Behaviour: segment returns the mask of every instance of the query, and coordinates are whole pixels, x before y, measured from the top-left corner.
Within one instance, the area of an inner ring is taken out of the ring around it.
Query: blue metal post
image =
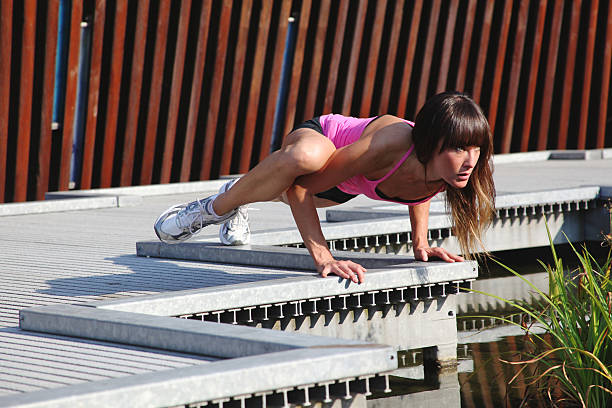
[[[65,90],[67,70],[67,56],[69,36],[70,14],[71,4],[71,0],[60,0],[59,6],[58,27],[58,38],[56,52],[54,88],[53,110],[52,117],[53,129],[58,129],[64,113],[64,106]]]
[[[86,122],[86,116],[88,92],[91,45],[91,27],[88,22],[84,21],[80,23],[81,25],[81,37],[79,54],[78,80],[73,140],[73,145],[71,161],[70,180],[75,186],[79,186],[81,173],[82,161],[83,144]]]
[[[281,72],[280,84],[277,98],[274,118],[270,151],[272,152],[280,148],[283,136],[282,134],[285,115],[288,92],[289,80],[290,80],[297,32],[295,18],[290,16],[287,30],[285,47]]]

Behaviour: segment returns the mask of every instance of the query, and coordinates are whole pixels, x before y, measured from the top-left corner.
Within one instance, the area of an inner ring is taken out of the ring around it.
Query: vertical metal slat
[[[448,78],[451,55],[453,48],[453,39],[458,12],[459,0],[451,0],[448,18],[445,24],[446,27],[444,36],[442,56],[441,58],[436,90],[438,93],[446,90]]]
[[[170,2],[166,1],[161,1],[159,5],[158,19],[157,23],[151,83],[151,90],[149,96],[147,118],[142,165],[140,179],[140,184],[148,184],[152,182],[154,154],[155,154],[156,139],[158,132],[159,115],[163,82],[164,61],[166,52],[169,21],[170,9]]]
[[[199,28],[197,43],[197,48],[195,60],[194,73],[190,98],[186,132],[181,166],[180,181],[188,181],[190,177],[193,153],[193,148],[197,127],[198,117],[202,95],[202,87],[206,56],[207,52],[207,47],[211,9],[211,2],[207,1],[202,4],[200,13]]]
[[[563,2],[558,1],[554,3],[553,20],[551,30],[551,40],[549,45],[546,70],[546,75],[543,93],[542,108],[540,116],[540,125],[538,135],[538,150],[545,150],[547,147],[548,135],[552,105],[552,101],[555,73],[557,65],[557,59],[559,47],[559,40],[563,10]]]
[[[238,38],[233,66],[233,72],[231,80],[231,88],[225,132],[223,139],[222,150],[222,157],[220,165],[220,174],[225,175],[230,173],[236,129],[236,123],[238,119],[238,114],[242,85],[242,80],[244,72],[246,53],[248,45],[248,35],[252,9],[252,0],[245,0],[240,5],[241,9]]]
[[[124,142],[120,186],[126,186],[132,185],[132,178],[135,162],[134,164],[135,146],[137,137],[143,77],[144,63],[149,12],[150,0],[140,0],[137,4],[137,11],[134,52],[132,60],[132,70],[130,78],[129,100],[127,116],[127,121]]]
[[[219,29],[213,74],[214,79],[210,97],[211,103],[208,112],[206,126],[204,146],[202,158],[202,165],[200,174],[200,178],[204,180],[210,178],[212,170],[212,160],[220,111],[218,102],[220,101],[224,82],[224,72],[226,61],[227,46],[229,33],[232,7],[232,1],[225,0],[222,5]]]
[[[400,88],[400,92],[397,111],[398,115],[404,117],[408,114],[407,109],[407,105],[408,95],[411,84],[414,62],[418,32],[421,20],[423,5],[423,0],[416,0],[413,4],[414,6],[410,26],[410,31],[407,43],[407,47],[404,68]]]
[[[31,140],[31,125],[35,54],[36,40],[35,36],[36,28],[36,18],[37,0],[26,0],[24,3],[24,21],[22,33],[22,47],[20,77],[19,106],[16,157],[16,165],[14,189],[14,201],[25,201],[27,197],[29,157],[30,144]]]
[[[425,102],[428,97],[428,89],[430,74],[430,70],[429,68],[433,62],[434,49],[436,41],[436,33],[441,11],[441,0],[434,0],[430,17],[428,24],[428,29],[425,41],[425,50],[422,63],[421,77],[419,81],[419,89],[417,97],[417,109],[419,109]]]
[[[263,2],[258,25],[258,31],[255,54],[252,68],[253,73],[249,89],[248,105],[244,123],[244,136],[239,165],[238,173],[245,173],[249,169],[253,150],[253,146],[259,107],[260,95],[264,70],[265,58],[265,53],[267,48],[271,22],[271,15],[273,3],[271,0]]]
[[[525,107],[525,114],[522,126],[523,126],[520,145],[520,151],[524,152],[528,150],[529,143],[529,139],[531,132],[531,126],[533,115],[535,94],[537,83],[538,70],[540,63],[543,33],[544,29],[547,5],[547,0],[543,0],[539,2],[538,15],[533,42],[533,46],[531,58],[531,64],[528,76],[528,86],[526,98],[524,105]]]
[[[59,12],[59,0],[50,0],[47,4],[46,29],[45,59],[44,63],[43,86],[42,102],[40,120],[40,136],[38,160],[38,171],[36,183],[36,200],[42,200],[49,188],[49,171],[52,141],[52,131],[51,127],[52,121],[53,97],[55,74],[55,61],[57,41],[57,36]]]
[[[296,120],[296,113],[297,101],[300,90],[300,85],[304,60],[304,53],[306,46],[308,27],[312,5],[312,0],[303,0],[301,10],[299,16],[298,31],[294,56],[293,57],[293,64],[286,106],[286,112],[283,136],[289,133]]]
[[[456,83],[455,88],[460,91],[465,91],[465,80],[471,46],[476,10],[476,0],[469,0],[464,27],[461,52]]]
[[[603,63],[601,82],[601,88],[599,108],[599,116],[597,132],[596,147],[599,148],[604,148],[605,144],[606,126],[608,106],[608,101],[610,81],[612,50],[612,2],[608,1],[608,14],[606,28],[605,46],[604,50]]]
[[[385,62],[386,67],[382,87],[381,98],[379,110],[379,114],[386,114],[389,108],[389,100],[393,83],[393,76],[396,64],[399,39],[404,8],[404,0],[398,0],[395,4],[393,15],[392,28],[391,36],[389,42],[389,49],[387,59]]]
[[[338,72],[341,60],[341,54],[345,37],[345,31],[349,8],[349,0],[341,0],[339,6],[338,15],[336,23],[336,29],[334,34],[334,38],[330,62],[329,77],[328,76],[323,111],[325,113],[332,113],[333,105],[338,77]]]
[[[76,109],[76,97],[78,82],[78,66],[80,46],[80,25],[82,18],[82,2],[77,1],[72,3],[72,7],[70,21],[69,44],[66,82],[65,103],[65,107],[62,125],[62,139],[60,165],[60,171],[58,183],[58,188],[60,191],[69,189],[72,146],[74,127],[74,120]]]
[[[11,0],[0,3],[0,58],[3,62],[0,65],[0,203],[5,202],[6,165],[8,136],[10,93],[11,71],[12,35],[13,2]]]
[[[275,47],[274,52],[270,86],[266,103],[265,118],[261,142],[261,146],[259,154],[259,160],[263,160],[269,153],[272,135],[273,125],[273,120],[280,83],[283,55],[285,47],[285,43],[288,27],[288,21],[291,9],[291,2],[287,0],[281,2],[281,9]]]
[[[111,63],[106,123],[105,130],[100,182],[100,187],[104,188],[111,187],[112,181],[117,127],[119,112],[119,108],[123,62],[124,56],[124,47],[127,18],[127,0],[118,0],[116,4],[113,34],[112,53],[113,55]]]
[[[593,64],[595,41],[597,27],[598,1],[592,0],[591,5],[588,23],[588,34],[586,48],[586,54],[584,62],[584,75],[582,85],[582,97],[580,107],[580,114],[578,140],[577,149],[585,149],[586,145],[586,139],[589,111],[589,106],[591,90]]]
[[[360,111],[360,116],[365,117],[370,116],[372,108],[372,102],[373,92],[375,84],[376,74],[380,52],[387,0],[380,0],[376,2],[376,10],[374,20],[372,23],[374,26],[371,37],[370,46],[368,57],[368,61],[370,61],[367,65],[364,80]]]
[[[570,110],[572,95],[577,49],[577,43],[579,31],[582,0],[572,1],[571,18],[571,22],[569,34],[569,39],[567,47],[563,89],[561,100],[560,122],[563,126],[560,126],[557,138],[557,149],[565,149],[567,144],[568,126],[570,118]]]
[[[529,4],[526,0],[519,3],[519,12],[513,51],[512,56],[511,69],[509,83],[507,100],[505,110],[504,120],[502,132],[502,140],[501,153],[509,153],[510,151],[514,125],[514,118],[516,114],[516,109],[521,69],[523,61],[523,56],[527,23],[529,8]]]
[[[93,25],[93,34],[92,47],[89,77],[88,106],[86,120],[86,128],[84,138],[80,189],[91,189],[94,161],[94,151],[96,139],[96,132],[98,121],[99,96],[102,61],[102,54],[104,35],[104,31],[106,8],[106,0],[96,0]]]
[[[321,0],[321,6],[317,20],[317,28],[315,38],[315,45],[313,51],[312,62],[312,66],[310,70],[310,77],[308,82],[310,85],[306,91],[305,105],[303,117],[306,119],[311,118],[314,114],[316,100],[317,98],[318,86],[320,78],[323,55],[325,48],[325,40],[327,32],[330,7],[331,3],[330,0]]]
[[[350,115],[354,91],[357,68],[363,35],[365,20],[367,9],[367,1],[360,1],[358,8],[351,50],[347,77],[341,113],[345,115]]]
[[[182,82],[184,70],[190,14],[192,2],[187,0],[180,2],[180,13],[176,47],[173,64],[173,68],[169,106],[166,128],[161,172],[160,179],[161,184],[170,182],[176,134],[180,103],[180,99],[182,88]]]
[[[485,7],[484,18],[483,18],[480,42],[478,50],[479,50],[476,65],[476,69],[472,93],[473,99],[478,103],[480,103],[482,88],[482,84],[484,77],[484,73],[489,42],[493,13],[495,2],[491,1],[487,1]]]

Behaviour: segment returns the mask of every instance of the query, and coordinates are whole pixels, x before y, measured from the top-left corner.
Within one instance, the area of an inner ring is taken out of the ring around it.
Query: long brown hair
[[[483,233],[494,217],[495,188],[492,173],[492,163],[491,158],[493,151],[492,136],[488,122],[481,108],[467,95],[456,92],[445,92],[436,95],[428,100],[417,115],[413,132],[415,150],[418,160],[425,166],[434,155],[448,148],[471,146],[480,146],[480,155],[465,188],[446,187],[446,205],[452,216],[454,227],[454,234],[458,241],[462,254],[468,259],[472,258],[472,253],[487,252],[482,241]]]

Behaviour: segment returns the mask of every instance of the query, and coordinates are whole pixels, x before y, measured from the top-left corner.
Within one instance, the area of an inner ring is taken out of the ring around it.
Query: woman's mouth
[[[457,179],[460,181],[467,181],[469,179],[470,175],[470,173],[468,172],[464,173],[461,173],[457,174]]]

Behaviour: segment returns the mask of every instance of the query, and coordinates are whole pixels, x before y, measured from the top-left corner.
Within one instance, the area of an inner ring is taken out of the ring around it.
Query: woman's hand
[[[337,260],[333,259],[322,264],[317,264],[317,270],[322,277],[326,277],[331,273],[343,278],[351,280],[355,283],[360,283],[364,282],[366,270],[365,268],[358,264],[349,260]]]
[[[413,249],[414,255],[416,260],[427,262],[431,257],[436,257],[441,259],[447,262],[459,262],[464,261],[464,258],[458,255],[452,253],[440,247],[435,247],[424,246]]]

